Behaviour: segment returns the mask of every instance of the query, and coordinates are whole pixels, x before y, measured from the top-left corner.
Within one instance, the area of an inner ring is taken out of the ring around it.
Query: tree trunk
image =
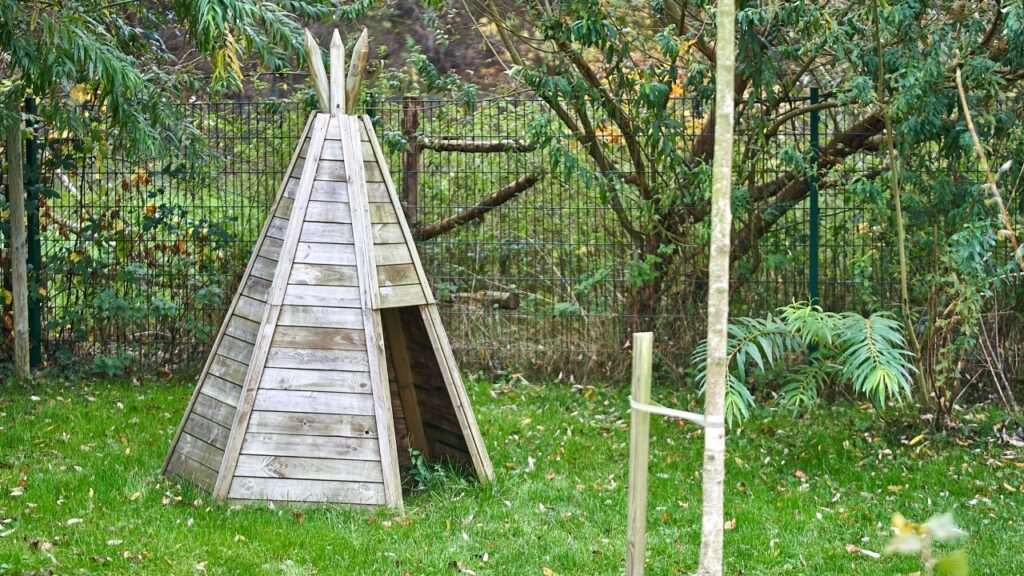
[[[15,378],[20,380],[29,377],[28,283],[27,278],[27,240],[25,202],[23,175],[23,143],[20,121],[10,123],[6,128],[7,192],[10,209],[10,252],[12,276],[13,313],[14,323],[14,356]],[[19,118],[21,113],[19,98],[11,98],[10,111]]]
[[[729,302],[730,233],[732,224],[731,205],[731,185],[733,150],[735,46],[735,0],[719,0],[717,7],[715,138],[714,144],[708,308],[708,360],[704,412],[706,420],[703,476],[703,495],[700,558],[698,574],[702,576],[721,576],[723,569],[723,555],[725,447],[724,408],[728,372],[727,353]]]

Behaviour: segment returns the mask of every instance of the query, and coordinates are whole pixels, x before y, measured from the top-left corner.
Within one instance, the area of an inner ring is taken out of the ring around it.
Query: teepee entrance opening
[[[343,75],[344,50],[337,31],[331,45],[331,79],[328,87],[319,49],[307,31],[307,44],[321,111],[310,116],[276,198],[168,454],[163,472],[192,481],[218,497],[235,501],[326,502],[365,505],[402,506],[401,466],[413,448],[429,462],[449,462],[473,472],[484,481],[494,475],[458,368],[371,120],[346,114],[352,105],[367,51],[366,31],[357,43],[347,83]]]

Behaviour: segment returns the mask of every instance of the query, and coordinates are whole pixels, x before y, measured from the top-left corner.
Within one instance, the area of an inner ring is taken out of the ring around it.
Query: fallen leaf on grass
[[[66,521],[66,526],[72,526],[83,522],[83,519],[79,518],[72,518]]]
[[[558,576],[558,574],[553,570],[552,569],[542,565],[541,570],[543,576]]]
[[[799,469],[795,471],[793,475],[799,479],[803,481],[807,481],[809,477],[806,473]]]
[[[876,559],[880,558],[881,554],[869,550],[863,549],[856,545],[852,544],[847,544],[846,547],[847,552],[851,554],[860,554]]]
[[[729,520],[724,523],[724,529],[727,530],[731,530],[735,528],[737,522],[735,518]]]
[[[304,514],[301,512],[292,512],[292,514],[293,518],[299,522],[304,522],[305,518]]]
[[[471,576],[476,576],[476,572],[466,567],[464,563],[460,561],[453,561],[449,563],[449,566],[457,569],[460,573],[467,574]]]
[[[138,500],[141,496],[141,492],[135,491],[137,492],[132,493],[130,497],[129,498],[130,501],[134,501]]]
[[[915,445],[925,438],[925,434],[920,434],[909,441],[909,446],[913,446]]]

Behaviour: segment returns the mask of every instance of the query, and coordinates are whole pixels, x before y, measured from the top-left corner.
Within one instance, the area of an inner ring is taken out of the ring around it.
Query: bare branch
[[[418,226],[413,231],[414,238],[419,241],[431,239],[472,221],[481,219],[485,214],[494,209],[513,199],[523,192],[533,187],[540,180],[537,175],[531,174],[522,176],[515,181],[480,201],[477,205],[463,210],[459,213],[434,223]]]

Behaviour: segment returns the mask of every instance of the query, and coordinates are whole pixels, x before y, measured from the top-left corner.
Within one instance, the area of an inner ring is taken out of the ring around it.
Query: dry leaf
[[[731,530],[735,528],[736,526],[736,519],[734,518],[729,520],[724,523],[724,529],[727,530]]]
[[[138,500],[141,496],[141,492],[135,491],[137,492],[132,493],[130,497],[129,498],[130,501],[134,501]]]
[[[72,518],[66,521],[66,526],[72,526],[83,522],[83,519],[79,518]]]
[[[807,481],[809,477],[806,473],[798,469],[798,470],[795,471],[793,475],[799,479],[803,481]]]
[[[541,571],[543,575],[544,576],[558,576],[558,574],[553,570],[552,569],[545,566],[541,566]]]

